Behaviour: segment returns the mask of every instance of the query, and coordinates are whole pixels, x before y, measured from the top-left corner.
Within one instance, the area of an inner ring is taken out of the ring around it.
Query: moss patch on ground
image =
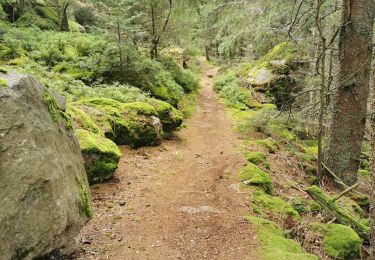
[[[335,259],[355,259],[359,258],[360,254],[360,247],[362,243],[361,239],[355,231],[351,228],[347,226],[339,224],[325,224],[315,223],[311,225],[311,229],[319,232],[323,236],[323,240],[324,252],[329,256]]]
[[[258,168],[255,164],[251,163],[248,163],[245,167],[241,169],[239,173],[239,177],[240,181],[241,181],[248,185],[260,187],[262,189],[267,193],[270,194],[272,193],[272,182],[270,178],[267,173]]]
[[[82,129],[77,129],[76,131],[82,154],[85,161],[85,166],[89,182],[91,184],[102,182],[112,177],[113,172],[117,169],[119,160],[121,155],[119,148],[112,141],[101,136],[90,132],[86,130]]]
[[[275,153],[279,148],[278,143],[277,145],[276,141],[271,138],[266,138],[268,139],[264,139],[252,141],[253,144],[265,147],[268,151],[270,153]]]
[[[280,197],[275,197],[268,194],[260,190],[257,190],[252,192],[252,200],[257,206],[262,208],[268,211],[272,214],[281,218],[286,219],[290,216],[291,217],[296,221],[300,221],[301,219],[300,215],[299,214],[290,204],[285,201]]]
[[[266,155],[260,152],[246,152],[244,155],[247,161],[252,163],[256,165],[261,165],[267,169],[271,168],[270,167],[269,163],[268,163]]]
[[[264,219],[251,216],[245,216],[245,220],[251,223],[252,227],[257,230],[257,238],[261,245],[260,251],[258,249],[257,255],[258,259],[263,260],[275,259],[302,260],[317,260],[319,257],[306,253],[298,243],[294,240],[285,238],[282,231],[278,229],[274,223],[270,221]]]

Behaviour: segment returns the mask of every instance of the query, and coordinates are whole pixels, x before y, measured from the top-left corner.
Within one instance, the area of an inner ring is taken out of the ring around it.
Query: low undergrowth
[[[250,192],[250,216],[245,217],[258,232],[258,239],[261,245],[258,255],[259,259],[316,259],[320,258],[345,259],[357,259],[362,241],[357,234],[351,227],[339,224],[325,224],[335,217],[321,205],[312,199],[305,191],[308,187],[317,183],[316,173],[317,143],[305,130],[307,122],[293,114],[279,112],[276,107],[265,97],[243,81],[241,74],[232,69],[227,69],[215,78],[215,88],[227,108],[228,114],[232,119],[234,128],[238,131],[243,142],[239,151],[244,157],[248,163],[239,172],[239,181],[243,183],[242,187]],[[355,196],[345,196],[336,202],[341,208],[353,215],[363,224],[368,216],[368,210],[365,205],[363,198],[359,199]],[[363,152],[363,158],[360,171],[364,178],[367,174],[366,152]],[[309,223],[318,223],[319,229],[313,229]]]

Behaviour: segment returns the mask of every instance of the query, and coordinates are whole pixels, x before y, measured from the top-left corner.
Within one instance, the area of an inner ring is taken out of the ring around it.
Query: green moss
[[[178,105],[178,108],[182,113],[185,119],[188,118],[190,118],[195,111],[196,107],[197,99],[197,92],[194,91],[194,92],[189,93],[184,95],[181,99]]]
[[[270,168],[270,166],[267,160],[267,159],[266,155],[260,152],[246,152],[245,155],[245,157],[247,161],[252,163],[256,165],[261,165],[268,169]]]
[[[81,128],[87,130],[96,134],[102,135],[102,133],[100,129],[96,124],[94,120],[86,113],[77,107],[74,106],[70,104],[68,104],[66,113],[71,116],[75,128]]]
[[[76,129],[77,136],[85,162],[85,166],[90,184],[101,182],[111,178],[113,173],[117,168],[121,153],[117,146],[112,141],[101,136],[95,134],[83,129]]]
[[[299,196],[295,196],[290,200],[290,204],[299,214],[303,214],[308,213],[310,212],[310,208],[308,202],[306,200]]]
[[[355,201],[348,197],[345,196],[341,198],[335,203],[337,203],[343,208],[358,218],[363,218],[364,216],[364,211]]]
[[[296,138],[291,132],[286,129],[283,129],[279,134],[280,137],[289,141],[295,141],[296,139]]]
[[[0,73],[8,74],[9,73],[9,69],[5,67],[0,66]]]
[[[1,78],[0,81],[0,88],[7,88],[8,86],[8,80],[3,78]]]
[[[73,131],[73,128],[72,121],[69,115],[63,112],[61,108],[57,103],[55,99],[49,92],[48,88],[44,88],[43,96],[43,100],[47,107],[51,116],[52,120],[56,123],[60,125],[62,125],[69,131]]]
[[[84,182],[78,181],[80,192],[80,197],[85,214],[87,218],[91,218],[93,214],[92,206],[90,197],[86,187],[87,186],[82,183]]]
[[[32,11],[27,11],[29,12],[25,12],[17,21],[17,24],[21,26],[28,27],[36,26],[44,30],[57,30],[58,28],[58,23],[48,18],[45,18],[40,16]]]
[[[370,176],[369,171],[368,170],[360,169],[359,169],[357,173],[359,173],[357,174],[365,178],[369,178]]]
[[[327,195],[318,187],[314,185],[306,189],[307,194],[308,193],[323,206],[333,212],[338,220],[343,224],[350,226],[363,238],[369,241],[369,226],[363,225],[360,220],[361,220],[346,210],[338,206],[335,201],[332,201],[332,198]]]
[[[74,106],[78,107],[89,115],[94,120],[96,124],[102,131],[106,137],[114,141],[118,144],[124,145],[122,144],[130,145],[134,147],[139,147],[157,144],[163,133],[155,109],[149,104],[140,102],[128,103],[122,103],[111,99],[103,98],[97,98],[95,99],[88,99],[73,103]]]
[[[257,190],[252,193],[252,201],[257,205],[268,211],[276,216],[285,219],[287,219],[290,215],[294,220],[298,221],[302,220],[299,214],[290,204],[285,201],[280,197],[275,197],[265,193],[261,190]]]
[[[270,178],[267,173],[260,170],[257,166],[252,163],[248,163],[243,169],[241,169],[239,173],[239,177],[240,181],[244,182],[248,185],[257,186],[261,188],[266,192],[270,194],[272,193],[272,182]]]
[[[305,260],[317,260],[319,257],[306,253],[298,243],[294,240],[285,238],[282,231],[278,229],[274,223],[265,219],[255,217],[251,216],[245,216],[245,220],[250,221],[252,228],[256,230],[257,234],[257,239],[260,243],[260,248],[257,252],[257,259],[263,260],[276,259]]]
[[[268,139],[257,140],[253,142],[256,144],[264,147],[271,153],[275,153],[279,148],[276,142],[271,138],[266,138]]]
[[[240,70],[240,74],[242,77],[246,77],[249,75],[255,78],[257,74],[262,68],[269,69],[270,71],[274,71],[281,74],[285,74],[289,72],[290,66],[294,56],[297,50],[296,45],[290,42],[282,42],[274,47],[270,52],[263,56],[259,59],[249,64],[244,65]],[[280,66],[273,66],[269,63],[273,60],[285,60],[285,63]]]
[[[166,102],[155,99],[150,99],[147,101],[156,111],[159,119],[160,119],[163,126],[163,131],[167,133],[169,133],[175,130],[179,127],[180,127],[183,121],[183,114],[178,110]]]
[[[323,235],[323,244],[325,253],[329,256],[335,259],[355,259],[359,258],[360,254],[360,247],[362,243],[361,239],[353,229],[347,226],[339,224],[312,224],[312,229],[317,231]]]
[[[315,212],[316,213],[321,211],[322,209],[320,205],[316,202],[312,202],[309,206],[311,212]]]

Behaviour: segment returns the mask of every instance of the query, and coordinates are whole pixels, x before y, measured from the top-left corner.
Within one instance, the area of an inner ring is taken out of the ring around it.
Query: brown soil
[[[134,150],[127,147],[121,147],[123,155],[118,170],[115,174],[116,181],[92,187],[95,214],[93,220],[84,228],[79,237],[79,259],[228,259],[254,259],[254,252],[258,245],[249,224],[243,220],[243,215],[249,211],[247,194],[238,191],[236,184],[236,174],[238,169],[244,162],[236,150],[241,144],[232,128],[230,122],[225,116],[223,108],[212,89],[212,84],[210,76],[216,72],[204,66],[202,76],[202,89],[199,95],[197,109],[192,118],[187,121],[187,128],[177,133],[158,147],[151,147]]]

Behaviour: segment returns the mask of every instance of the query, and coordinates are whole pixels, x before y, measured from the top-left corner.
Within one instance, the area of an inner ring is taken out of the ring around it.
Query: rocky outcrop
[[[69,118],[65,114],[49,90],[32,78],[24,75],[11,75],[0,74],[1,83],[0,92],[0,239],[0,259],[30,259],[44,255],[62,246],[73,238],[92,214],[90,193],[88,189],[88,184],[80,149]]]
[[[282,42],[274,47],[272,50],[262,57],[243,67],[240,73],[240,75],[248,85],[252,87],[255,91],[263,93],[268,97],[272,97],[273,101],[280,110],[291,103],[293,99],[293,93],[300,91],[296,83],[296,73],[295,73],[298,62],[303,57],[303,53],[295,44],[288,42]]]

